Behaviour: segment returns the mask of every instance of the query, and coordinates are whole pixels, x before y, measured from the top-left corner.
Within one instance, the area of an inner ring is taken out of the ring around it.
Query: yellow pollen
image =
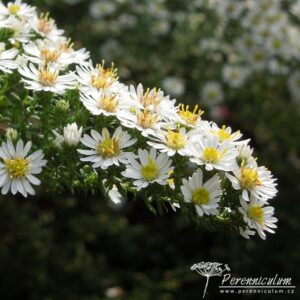
[[[107,96],[103,95],[99,100],[99,108],[100,108],[108,112],[113,113],[116,111],[118,104],[118,99],[117,101],[116,96]]]
[[[256,187],[254,186],[258,186],[262,185],[262,184],[258,176],[258,172],[256,171],[251,167],[245,168],[243,165],[244,163],[242,162],[242,166],[240,172],[240,182],[243,188],[250,189]]]
[[[184,148],[186,144],[186,139],[184,135],[179,132],[175,131],[173,131],[169,129],[167,134],[166,135],[166,142],[167,146],[171,148],[176,150]]]
[[[4,160],[4,163],[9,173],[11,178],[21,178],[25,176],[26,176],[27,173],[29,168],[29,161],[28,159],[20,158],[17,158],[13,159],[8,159]]]
[[[104,140],[99,143],[97,147],[97,150],[100,155],[104,158],[108,158],[113,157],[119,154],[120,150],[119,145],[119,140],[115,138],[110,138],[106,133]]]
[[[192,200],[195,205],[204,205],[208,204],[209,200],[209,193],[206,189],[202,188],[197,188],[199,189],[194,190],[192,197]]]
[[[61,54],[60,51],[54,50],[49,50],[45,48],[41,50],[41,54],[42,58],[44,58],[46,62],[56,62],[60,55]]]
[[[40,70],[39,73],[38,77],[40,82],[45,86],[51,86],[56,82],[57,78],[57,74],[47,69],[42,69],[44,70]]]
[[[225,125],[223,125],[222,128],[216,131],[217,130],[212,130],[212,133],[216,135],[218,135],[219,139],[221,143],[228,139],[234,139],[240,132],[238,131],[233,134],[231,134],[225,130],[227,129]]]
[[[156,88],[150,91],[149,87],[141,98],[140,100],[141,104],[145,107],[152,105],[156,107],[161,101],[158,96],[158,93],[160,90],[157,91]]]
[[[201,110],[198,105],[195,106],[193,111],[189,111],[189,106],[188,104],[185,108],[184,104],[180,104],[179,107],[179,115],[187,124],[191,125],[195,125],[198,120],[202,115],[205,112]]]
[[[247,211],[247,214],[249,218],[257,222],[261,225],[263,225],[263,215],[264,217],[263,211],[261,207],[257,205],[255,205],[250,207],[249,207]]]
[[[144,179],[148,181],[154,180],[157,177],[158,173],[158,168],[154,160],[150,157],[149,156],[147,164],[142,166],[141,169],[141,173]]]
[[[158,116],[154,113],[149,112],[148,110],[144,110],[144,111],[138,113],[137,116],[137,121],[140,126],[145,129],[150,128],[158,121]]]
[[[225,155],[226,151],[226,149],[221,152],[216,149],[217,148],[212,147],[208,147],[204,149],[203,154],[203,160],[209,163],[216,163]]]
[[[118,80],[117,69],[114,68],[114,64],[112,64],[110,68],[104,68],[104,62],[103,60],[102,64],[98,64],[96,67],[97,71],[97,74],[92,75],[91,82],[92,80],[92,86],[98,89],[103,89],[108,87]]]
[[[21,6],[19,5],[10,3],[7,8],[8,8],[9,13],[11,14],[15,14],[19,12],[21,8]]]

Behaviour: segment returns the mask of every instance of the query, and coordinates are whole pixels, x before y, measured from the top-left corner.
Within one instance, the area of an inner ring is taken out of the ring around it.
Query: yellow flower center
[[[204,111],[201,110],[198,105],[195,106],[193,111],[189,111],[189,106],[188,104],[185,108],[184,104],[180,104],[179,107],[179,115],[187,124],[191,125],[195,125],[198,120],[204,112]]]
[[[141,169],[141,173],[144,179],[148,181],[154,180],[157,177],[158,173],[158,168],[154,160],[150,157],[149,156],[147,164],[142,166]]]
[[[4,163],[9,173],[11,178],[20,178],[26,176],[27,173],[29,168],[29,161],[28,159],[20,158],[16,158],[14,159],[8,159],[4,160]]]
[[[60,55],[61,54],[60,51],[54,50],[42,49],[41,52],[42,59],[43,58],[48,62],[56,62]]]
[[[47,69],[43,69],[45,70],[40,70],[39,73],[38,77],[41,84],[45,86],[50,86],[54,84],[56,82],[57,78],[57,74]]]
[[[119,140],[115,138],[111,138],[107,135],[106,135],[103,141],[102,141],[98,144],[97,149],[98,153],[104,158],[108,158],[113,157],[119,154],[120,150],[119,145]]]
[[[144,111],[138,113],[137,116],[137,121],[140,126],[145,129],[150,128],[159,120],[158,116],[154,113],[149,112],[148,110],[144,110]]]
[[[247,211],[247,214],[249,218],[257,222],[261,225],[263,224],[263,215],[264,217],[263,211],[261,207],[257,205],[255,205],[250,207],[249,207]]]
[[[97,74],[92,75],[92,80],[91,78],[92,84],[92,86],[98,89],[104,89],[110,86],[115,82],[118,80],[117,71],[117,69],[115,69],[113,63],[110,68],[104,68],[104,62],[101,63],[103,64],[99,64],[96,66],[97,72]]]
[[[38,21],[38,25],[37,26],[39,31],[45,34],[48,34],[52,29],[51,23],[49,19],[49,13],[45,13],[47,14],[41,14],[41,15]]]
[[[150,106],[150,105],[157,106],[161,101],[158,96],[158,93],[160,90],[157,91],[156,88],[154,90],[150,91],[150,89],[147,89],[147,90],[141,98],[140,100],[141,104],[145,107]]]
[[[116,111],[118,104],[118,99],[117,101],[116,96],[108,96],[102,95],[100,99],[99,100],[99,108],[100,108],[108,112],[113,113]]]
[[[240,182],[242,186],[243,187],[247,189],[253,188],[253,187],[262,185],[262,184],[258,176],[258,172],[253,169],[252,167],[246,168],[242,166],[241,170],[240,171]]]
[[[169,129],[167,134],[166,135],[166,142],[167,146],[171,148],[176,150],[184,148],[186,144],[186,139],[184,135],[179,132],[175,131],[173,131]]]
[[[216,149],[217,148],[212,147],[208,147],[204,149],[203,154],[203,160],[209,163],[216,163],[223,157],[226,152],[226,150],[224,150],[221,152]]]
[[[19,5],[10,3],[8,6],[8,10],[10,14],[15,14],[19,12],[21,8],[21,6]]]
[[[228,139],[232,139],[239,134],[239,131],[238,131],[235,133],[231,135],[230,133],[226,131],[226,127],[227,126],[223,125],[222,128],[216,131],[217,130],[212,130],[212,132],[213,134],[218,135],[219,139],[221,143]]]
[[[209,193],[206,189],[202,188],[197,188],[199,189],[194,190],[192,197],[192,200],[195,205],[204,205],[208,204],[209,200]]]

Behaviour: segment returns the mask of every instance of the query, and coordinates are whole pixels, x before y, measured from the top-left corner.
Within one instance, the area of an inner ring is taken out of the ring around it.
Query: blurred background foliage
[[[119,69],[120,79],[127,83],[141,83],[145,85],[161,87],[181,101],[205,107],[206,117],[240,130],[251,139],[260,163],[269,167],[278,179],[279,193],[273,203],[279,220],[277,233],[264,241],[258,239],[246,240],[236,235],[228,235],[205,228],[197,229],[172,212],[162,217],[153,216],[141,201],[129,201],[122,206],[115,206],[103,199],[95,198],[52,197],[40,199],[0,198],[0,299],[81,299],[85,300],[114,299],[146,300],[197,299],[201,297],[205,280],[197,274],[190,271],[190,265],[202,261],[216,261],[229,264],[234,276],[288,276],[300,288],[300,260],[299,223],[300,135],[300,78],[298,94],[289,84],[291,76],[299,69],[299,53],[281,52],[276,61],[263,57],[264,66],[253,71],[242,84],[234,88],[222,77],[224,65],[235,62],[231,47],[247,26],[252,30],[251,24],[240,26],[246,18],[241,12],[239,17],[221,18],[232,12],[209,6],[211,1],[191,0],[83,0],[34,0],[29,3],[38,7],[40,11],[49,11],[51,15],[73,40],[76,47],[87,47],[94,61],[114,62]],[[216,82],[221,86],[220,98],[216,106],[203,99],[203,88],[208,81]],[[276,1],[289,18],[290,25],[299,29],[299,21],[295,1]],[[212,279],[209,286],[207,299],[215,299],[219,296],[217,279]],[[275,295],[257,295],[252,297],[244,295],[235,297],[241,299],[276,299]],[[254,61],[243,62],[241,66],[248,70]],[[245,60],[252,52],[244,49]],[[293,296],[279,296],[280,299],[293,299]],[[264,0],[260,3],[275,3]]]

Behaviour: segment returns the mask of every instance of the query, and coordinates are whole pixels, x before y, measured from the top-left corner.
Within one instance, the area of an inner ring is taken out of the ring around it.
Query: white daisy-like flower
[[[48,63],[56,64],[61,67],[65,67],[74,62],[76,56],[72,53],[64,52],[60,49],[60,45],[54,42],[47,40],[38,40],[34,42],[30,41],[28,44],[24,44],[23,46],[25,54],[24,55],[28,60],[39,65],[43,64]]]
[[[183,79],[182,78],[174,77],[167,77],[162,81],[162,85],[166,92],[174,96],[175,97],[179,97],[183,95],[185,91],[185,83]]]
[[[0,8],[1,14],[6,15],[4,16],[9,16],[11,15],[16,16],[20,18],[24,18],[28,19],[31,18],[36,15],[36,11],[35,7],[30,6],[24,3],[23,4],[21,0],[17,0],[13,2],[9,2],[6,7],[3,3],[0,3]]]
[[[245,222],[251,229],[255,229],[258,233],[260,237],[264,240],[266,239],[265,231],[272,233],[276,233],[274,231],[277,227],[276,222],[278,221],[277,218],[273,217],[274,213],[274,208],[270,206],[264,206],[263,203],[253,196],[251,196],[249,202],[246,202],[241,196],[240,199],[241,206],[239,209],[243,216]]]
[[[149,136],[150,141],[147,142],[148,144],[161,152],[166,153],[170,156],[174,156],[176,152],[181,155],[185,155],[185,151],[188,144],[189,140],[194,134],[192,130],[188,132],[182,126],[182,128],[171,130],[173,129],[163,130],[159,130]]]
[[[122,175],[127,178],[133,178],[134,180],[133,184],[137,187],[137,191],[147,187],[148,185],[153,183],[157,183],[161,185],[168,185],[168,179],[174,168],[171,166],[172,162],[169,158],[165,153],[161,153],[157,156],[156,149],[152,148],[151,147],[150,151],[139,149],[138,154],[139,162],[134,158],[129,158],[128,163],[126,166],[126,170],[122,172]]]
[[[250,235],[251,236],[255,235],[255,231],[251,230],[250,229],[248,226],[245,228],[239,227],[238,229],[241,236],[245,238],[246,239],[250,239]]]
[[[83,129],[82,127],[78,128],[78,126],[75,122],[71,124],[66,124],[68,125],[63,128],[63,135],[61,135],[54,130],[52,131],[56,137],[54,143],[59,147],[61,147],[62,143],[64,143],[69,146],[75,147],[79,144],[81,137]]]
[[[129,159],[130,159],[136,156],[131,152],[124,152],[125,148],[132,146],[136,141],[136,139],[131,139],[131,136],[119,126],[111,137],[107,128],[103,128],[102,133],[101,134],[94,130],[91,130],[91,136],[85,134],[81,140],[84,145],[91,149],[88,150],[78,149],[78,152],[88,157],[81,158],[81,161],[88,161],[93,163],[92,168],[98,168],[107,169],[110,165],[115,165],[119,166],[121,162],[122,163],[127,163]]]
[[[273,176],[270,171],[265,168],[264,166],[258,167],[256,161],[253,159],[249,159],[247,163],[242,162],[240,167],[235,168],[233,171],[234,176],[228,173],[226,173],[227,178],[231,181],[233,188],[237,190],[242,190],[242,196],[245,201],[249,201],[249,193],[263,202],[267,202],[267,200],[273,198],[277,193],[276,184],[276,180]]]
[[[242,135],[239,130],[233,133],[231,127],[228,127],[224,125],[220,128],[216,123],[212,122],[211,123],[205,122],[202,127],[203,134],[206,136],[214,135],[218,137],[219,141],[219,143],[222,143],[226,141],[230,141],[231,142],[235,145],[242,145],[246,144],[250,141],[248,140],[240,140],[242,136]]]
[[[19,67],[19,73],[23,76],[22,81],[24,82],[27,89],[38,91],[46,91],[55,93],[59,94],[63,94],[67,89],[73,89],[76,83],[74,73],[71,72],[65,75],[59,75],[59,69],[53,65],[41,66],[37,69],[31,62],[29,66]]]
[[[206,136],[198,136],[194,139],[189,144],[187,148],[187,153],[190,157],[191,161],[199,165],[205,165],[206,170],[210,171],[214,169],[226,171],[230,171],[236,168],[236,159],[237,153],[235,149],[234,145],[229,139],[221,143],[219,141],[219,137],[215,135]]]
[[[196,172],[194,172],[192,176],[187,179],[182,180],[183,185],[181,187],[181,191],[184,197],[184,201],[188,203],[193,203],[197,212],[199,216],[208,215],[214,215],[218,214],[218,210],[219,202],[221,198],[222,194],[222,190],[220,184],[220,179],[217,174],[204,183],[202,170],[199,167]]]
[[[31,27],[25,19],[20,19],[12,15],[6,19],[0,21],[0,29],[1,27],[6,28],[8,28],[13,31],[13,35],[9,39],[10,43],[17,46],[19,42],[22,43],[27,43],[30,39],[32,36],[31,31]]]
[[[223,78],[226,83],[230,86],[234,88],[238,88],[239,87],[243,84],[247,77],[249,73],[249,70],[243,67],[231,65],[225,65],[223,69]]]
[[[126,99],[128,99],[125,86],[124,87],[120,85],[118,91],[116,90],[112,92],[108,89],[102,90],[92,89],[85,92],[81,92],[80,99],[84,106],[94,115],[101,115],[108,116],[117,115],[120,110],[124,109],[128,102]]]
[[[198,105],[194,105],[196,106],[191,111],[189,105],[179,104],[178,107],[177,114],[177,118],[174,119],[174,122],[181,124],[188,127],[194,128],[202,126],[202,125],[204,121],[202,121],[201,116],[203,115],[204,111],[200,109]]]
[[[39,150],[29,155],[28,154],[31,148],[31,142],[28,142],[25,146],[22,140],[18,141],[15,148],[11,140],[7,140],[7,143],[3,142],[0,148],[0,157],[2,161],[0,163],[0,186],[2,194],[7,194],[10,190],[14,196],[16,193],[20,193],[26,198],[28,194],[34,196],[35,192],[31,185],[40,185],[40,180],[36,177],[34,175],[41,173],[43,165],[44,167],[47,161],[43,159],[44,155],[42,151]]]
[[[81,91],[85,92],[91,89],[104,90],[109,89],[112,93],[115,89],[118,90],[121,84],[118,80],[117,70],[112,63],[111,67],[106,68],[104,61],[100,64],[97,64],[95,68],[90,60],[89,64],[78,66],[76,68],[77,74],[77,78],[80,85],[79,87]]]
[[[0,70],[6,73],[12,73],[12,70],[18,68],[18,64],[15,60],[15,59],[18,54],[18,50],[13,48],[8,50],[5,50],[5,43],[1,42],[0,45]]]
[[[253,153],[253,148],[246,144],[241,144],[243,145],[237,145],[236,149],[238,153],[237,160],[237,161],[239,165],[243,162],[247,164],[250,159],[253,159],[252,155]]]
[[[45,13],[47,14],[42,14],[38,17],[39,16],[36,16],[29,20],[31,28],[37,33],[43,37],[48,39],[54,41],[58,39],[63,35],[64,31],[58,29],[54,20],[50,18],[49,17],[49,13]]]
[[[136,89],[131,84],[129,91],[132,102],[136,104],[138,108],[139,108],[155,113],[159,114],[161,118],[166,119],[170,119],[174,118],[177,114],[177,107],[175,107],[175,99],[171,100],[169,96],[164,94],[162,90],[156,88],[144,90],[142,84],[139,84]]]
[[[113,185],[111,189],[108,191],[108,195],[110,199],[114,204],[118,205],[122,204],[122,201],[123,203],[125,199],[124,197],[119,191],[116,185]]]
[[[211,82],[208,82],[203,86],[201,94],[201,98],[203,102],[204,103],[209,106],[213,106],[222,103],[224,100],[224,93],[222,88],[219,82],[209,81]]]

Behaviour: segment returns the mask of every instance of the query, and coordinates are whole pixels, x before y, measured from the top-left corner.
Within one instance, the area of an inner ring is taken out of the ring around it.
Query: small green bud
[[[18,138],[18,131],[16,129],[12,128],[8,128],[6,131],[6,138],[12,141],[16,141]]]
[[[69,102],[63,99],[59,100],[56,103],[56,108],[59,110],[63,111],[67,111],[69,108]]]
[[[5,107],[7,103],[7,97],[5,95],[1,95],[0,98],[0,107]]]

